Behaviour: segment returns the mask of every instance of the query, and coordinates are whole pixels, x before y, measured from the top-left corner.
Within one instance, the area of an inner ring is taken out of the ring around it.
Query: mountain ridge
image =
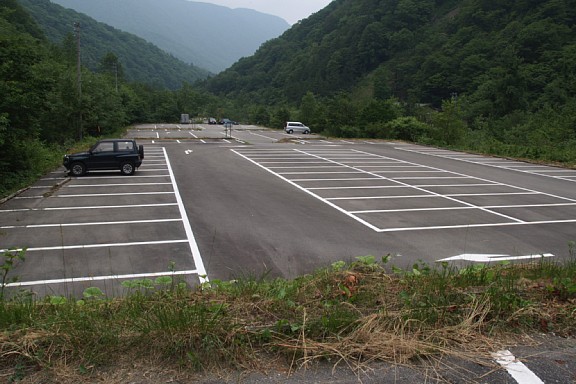
[[[288,30],[279,37],[266,43],[252,56],[241,60],[205,83],[208,90],[220,96],[241,97],[268,104],[298,103],[309,90],[318,96],[330,97],[341,92],[352,92],[366,82],[377,98],[397,97],[402,100],[439,105],[454,94],[468,95],[486,115],[504,115],[529,103],[553,103],[557,97],[547,84],[554,83],[568,95],[572,94],[560,76],[569,77],[571,73],[560,65],[561,61],[571,61],[574,44],[576,14],[574,2],[530,1],[421,0],[335,0],[326,7]],[[522,94],[522,87],[538,91]],[[568,100],[562,94],[561,101]]]
[[[51,0],[52,2],[85,14],[101,22],[143,38],[183,61],[216,73],[227,68],[242,57],[250,56],[259,48],[262,43],[278,36],[290,27],[287,21],[279,17],[244,8],[233,9],[219,5],[183,0],[165,0],[161,2],[154,0],[100,0],[96,2],[89,0]]]
[[[48,0],[18,0],[19,4],[30,14],[43,31],[48,40],[57,45],[69,44],[74,31],[73,27],[74,23],[79,22],[81,26],[81,48],[82,64],[93,70],[97,70],[102,60],[107,54],[112,53],[117,56],[128,81],[135,81],[154,86],[175,89],[181,87],[183,82],[192,83],[206,78],[213,73],[186,63],[172,56],[151,43],[136,35],[121,31],[77,12],[53,3]]]

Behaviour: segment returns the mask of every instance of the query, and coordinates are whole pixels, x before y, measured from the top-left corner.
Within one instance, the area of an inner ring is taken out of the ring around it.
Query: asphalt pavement
[[[419,261],[432,264],[444,259],[462,263],[527,260],[548,257],[558,261],[571,257],[569,243],[576,240],[576,171],[566,169],[449,151],[398,142],[326,139],[317,135],[290,135],[278,130],[267,130],[252,126],[234,126],[232,132],[220,126],[196,125],[147,125],[130,130],[129,135],[145,146],[146,158],[134,176],[123,176],[118,172],[90,172],[86,177],[70,178],[60,168],[0,205],[1,249],[27,248],[27,260],[13,271],[21,280],[13,288],[29,288],[40,294],[77,295],[93,284],[112,294],[123,294],[122,281],[136,279],[151,279],[168,274],[194,285],[213,279],[266,276],[292,278],[339,261],[351,261],[360,256],[372,255],[376,257],[391,255],[394,266],[405,267]]]

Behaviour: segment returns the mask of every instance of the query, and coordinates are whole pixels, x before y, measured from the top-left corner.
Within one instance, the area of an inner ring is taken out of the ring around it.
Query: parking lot
[[[201,281],[205,274],[199,255],[165,152],[162,148],[146,147],[146,162],[134,176],[124,177],[118,172],[93,172],[85,177],[67,179],[62,168],[43,178],[34,186],[0,206],[2,239],[3,250],[26,248],[26,261],[13,270],[20,280],[11,287],[29,289],[40,295],[49,294],[79,295],[86,287],[97,286],[109,293],[121,294],[125,291],[121,284],[124,280],[149,279],[167,275],[182,279],[194,285]]]
[[[239,155],[358,221],[377,232],[384,232],[526,225],[549,223],[576,222],[576,200],[458,173],[349,148],[323,149],[247,149],[235,150]]]
[[[122,282],[172,276],[193,286],[213,279],[270,276],[291,278],[342,260],[349,261],[358,256],[391,254],[395,265],[408,266],[417,261],[432,263],[447,258],[477,256],[486,260],[497,254],[498,260],[569,256],[569,242],[576,240],[576,194],[571,176],[553,177],[559,168],[538,166],[537,172],[525,172],[530,164],[446,151],[402,143],[329,139],[313,135],[289,135],[281,131],[240,126],[226,139],[221,126],[169,128],[152,125],[129,131],[145,148],[145,160],[134,176],[123,176],[118,172],[91,172],[86,177],[67,178],[61,168],[43,178],[30,188],[0,205],[0,250],[27,248],[26,259],[10,273],[19,280],[9,286],[14,289],[28,289],[38,294],[80,295],[85,288],[95,286],[114,296],[126,292]]]
[[[151,128],[129,132],[145,147],[145,161],[133,176],[123,176],[118,172],[90,172],[87,176],[68,178],[61,167],[0,205],[0,250],[27,248],[25,261],[17,263],[9,275],[19,279],[8,287],[13,294],[22,289],[39,296],[58,295],[80,297],[88,287],[99,287],[108,295],[121,295],[133,289],[122,284],[128,281],[163,286],[157,278],[168,276],[192,286],[218,279],[277,277],[296,277],[339,261],[350,261],[361,255],[392,256],[393,265],[403,267],[449,259],[469,262],[538,259],[544,255],[559,260],[570,256],[569,242],[576,240],[576,195],[574,171],[400,143],[374,141],[329,139],[313,135],[288,135],[279,130],[240,127],[227,138],[220,127]],[[524,362],[521,374],[568,384],[574,367],[565,363],[573,350],[573,344],[560,348],[558,339],[548,347],[515,347],[512,352]],[[469,371],[492,382],[508,382],[511,378],[503,371],[493,372],[474,364]]]
[[[405,145],[403,150],[434,156],[448,158],[454,160],[477,164],[481,164],[486,166],[511,170],[553,178],[576,182],[576,169],[571,169],[556,167],[552,167],[541,164],[528,163],[521,161],[515,161],[504,159],[465,153],[433,148],[427,148],[419,146]]]
[[[252,125],[244,125],[242,124],[229,126],[204,124],[144,124],[139,125],[129,132],[128,137],[143,140],[149,140],[154,143],[168,140],[182,143],[191,140],[199,144],[260,144],[268,144],[290,139],[296,142],[305,142],[308,140],[321,140],[321,137],[315,134],[310,135],[294,134],[289,134],[280,129],[274,130],[264,128]]]

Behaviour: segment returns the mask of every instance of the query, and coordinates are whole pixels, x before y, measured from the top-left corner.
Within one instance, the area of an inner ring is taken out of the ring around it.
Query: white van
[[[303,123],[299,122],[286,122],[286,124],[284,128],[285,132],[291,134],[295,132],[299,132],[303,134],[310,134],[311,131],[309,127],[305,126]]]

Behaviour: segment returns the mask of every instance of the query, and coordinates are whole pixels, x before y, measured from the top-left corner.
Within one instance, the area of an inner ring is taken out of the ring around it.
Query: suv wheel
[[[125,175],[130,175],[134,174],[135,170],[135,168],[133,164],[129,162],[125,162],[121,164],[121,168],[120,169],[122,174]]]
[[[288,131],[289,134],[292,134],[293,132],[292,128],[291,130],[290,128]]]
[[[79,162],[75,162],[77,163],[73,163],[70,168],[70,173],[74,176],[83,176],[86,172],[86,167],[83,163]]]
[[[308,134],[311,132],[307,130],[306,130],[302,133],[304,134]]]

